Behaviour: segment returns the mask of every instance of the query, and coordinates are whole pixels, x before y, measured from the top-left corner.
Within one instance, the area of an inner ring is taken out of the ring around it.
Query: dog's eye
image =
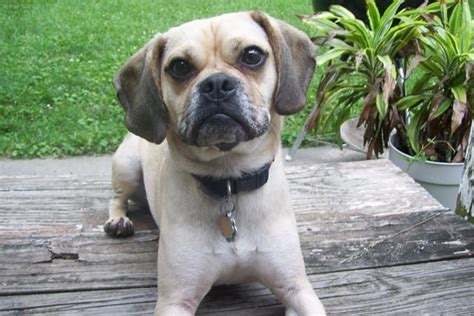
[[[251,68],[255,68],[261,65],[265,60],[266,56],[264,52],[259,48],[255,46],[253,46],[246,48],[242,53],[241,59],[241,63]]]
[[[182,59],[178,58],[173,60],[168,67],[168,72],[175,78],[179,80],[183,80],[187,78],[192,72],[192,68],[190,64],[186,61]]]

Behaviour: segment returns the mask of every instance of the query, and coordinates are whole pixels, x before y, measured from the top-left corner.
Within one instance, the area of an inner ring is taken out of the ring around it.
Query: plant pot
[[[367,154],[367,147],[364,143],[364,135],[365,129],[363,126],[357,127],[358,118],[347,119],[341,126],[340,129],[340,135],[342,140],[350,149],[358,151]]]
[[[416,181],[421,185],[444,206],[452,210],[456,208],[456,202],[464,164],[462,163],[446,163],[418,160],[400,150],[397,135],[395,134],[391,136],[389,143],[389,159],[396,165],[411,176]]]

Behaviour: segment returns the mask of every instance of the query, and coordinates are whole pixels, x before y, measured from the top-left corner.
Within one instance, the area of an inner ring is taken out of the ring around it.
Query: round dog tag
[[[237,233],[237,229],[236,225],[235,220],[231,214],[227,213],[228,214],[222,214],[219,219],[219,227],[220,225],[221,232],[228,242],[233,242]]]

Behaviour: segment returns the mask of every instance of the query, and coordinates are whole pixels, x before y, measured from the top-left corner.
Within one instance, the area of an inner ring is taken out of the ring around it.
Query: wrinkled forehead
[[[244,48],[255,45],[269,52],[271,51],[271,47],[268,41],[265,31],[252,19],[248,13],[231,13],[212,18],[192,21],[171,29],[165,35],[166,41],[165,64],[176,56],[183,57],[187,55],[192,58],[197,54],[204,52],[210,55],[233,55],[234,52],[241,52]]]

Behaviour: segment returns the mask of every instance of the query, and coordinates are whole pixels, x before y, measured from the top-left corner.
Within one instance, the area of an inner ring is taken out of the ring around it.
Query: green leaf
[[[419,9],[420,8],[416,8],[408,10],[400,11],[397,15],[401,17],[404,16],[415,16],[417,15],[434,13],[439,14],[441,6],[440,5],[440,1],[434,1],[433,3],[429,4],[423,8]],[[446,0],[445,2],[448,8],[452,7],[458,0]]]
[[[409,109],[418,104],[422,101],[426,99],[427,95],[406,95],[408,96],[403,97],[397,101],[394,105],[399,111],[403,111]]]
[[[342,76],[345,76],[349,70],[341,69],[340,64],[330,64],[325,71],[322,76],[318,86],[317,91],[316,98],[317,96],[317,102],[321,103],[325,97],[325,94],[332,89]]]
[[[437,110],[434,114],[433,117],[433,119],[435,119],[439,117],[443,114],[452,106],[453,102],[453,100],[449,98],[447,98],[442,101]]]
[[[318,66],[322,65],[334,59],[338,58],[343,54],[347,52],[347,49],[341,48],[334,48],[336,49],[332,49],[326,52],[321,55],[317,56],[316,59]]]
[[[379,113],[381,121],[385,116],[386,116],[388,108],[388,103],[384,98],[383,93],[379,93],[376,97],[376,104],[377,110]]]
[[[337,16],[341,17],[345,19],[355,19],[355,17],[353,13],[344,7],[340,5],[331,5],[329,9],[330,12]]]
[[[420,62],[426,59],[424,56],[420,55],[417,55],[413,57],[409,66],[407,70],[406,71],[405,76],[406,78],[410,77],[410,76],[415,68],[417,67]]]
[[[346,111],[353,107],[356,102],[365,95],[362,93],[356,93],[352,94],[348,94],[344,95],[339,98],[337,106],[332,106],[328,114],[328,118],[324,124],[321,124],[321,130],[328,130],[328,124],[331,118],[337,117],[336,121],[334,125],[338,134],[339,132],[339,128],[342,124],[342,122],[346,120],[348,112]],[[341,110],[342,107],[342,113],[346,113],[343,115],[338,115]]]
[[[376,32],[379,30],[380,26],[380,14],[377,5],[375,4],[375,0],[367,0],[367,13],[370,25],[372,31]]]
[[[309,18],[303,17],[302,20],[305,24],[315,29],[326,33],[339,30],[341,29],[339,25],[335,23],[328,19],[322,18]]]
[[[366,89],[349,85],[349,86],[341,88],[335,88],[330,91],[327,93],[323,102],[328,105],[336,105],[336,107],[344,102],[348,98],[346,97],[352,96],[356,93],[360,93],[365,91]]]
[[[422,77],[416,80],[411,90],[410,94],[414,95],[421,94],[426,90],[432,90],[428,86],[432,85],[431,84],[430,80],[433,78],[433,74],[429,72],[424,72],[426,73],[423,73]]]
[[[472,36],[472,31],[470,26],[472,19],[471,15],[471,11],[467,0],[463,0],[462,5],[462,34],[460,34],[461,38],[461,48],[460,46],[461,53],[466,53],[470,51],[471,45]]]
[[[452,34],[456,35],[460,33],[462,26],[462,20],[461,3],[457,3],[459,4],[455,5],[449,17],[449,21],[448,22],[449,26],[449,30]]]
[[[467,96],[466,89],[464,86],[460,85],[461,86],[458,86],[451,88],[451,92],[452,92],[455,99],[456,100],[464,104],[468,103],[467,102]]]
[[[411,40],[415,37],[418,32],[416,28],[411,28],[407,30],[403,30],[402,34],[396,36],[397,40],[396,39],[395,45],[391,45],[390,50],[388,53],[393,57],[396,54],[403,48],[409,44]]]
[[[443,77],[444,73],[443,69],[440,69],[438,65],[432,62],[431,60],[427,59],[421,62],[420,61],[420,65],[424,70],[429,72],[436,76],[436,77],[441,78]]]
[[[373,48],[373,40],[372,36],[370,32],[362,21],[355,19],[341,19],[340,22],[346,29],[352,32],[351,37],[356,41],[355,44],[361,48]]]
[[[446,25],[448,24],[448,15],[447,10],[446,1],[442,0],[440,0],[440,11],[443,23]]]
[[[456,54],[457,46],[456,40],[453,40],[452,36],[447,32],[443,29],[437,28],[435,33],[431,35],[430,39],[432,39],[432,46],[433,52],[435,56],[441,56],[445,57],[443,60],[443,65],[448,66],[449,62],[454,56]]]
[[[328,45],[334,48],[343,48],[349,50],[354,50],[354,48],[346,43],[346,42],[337,38],[329,38],[325,43],[325,45]]]
[[[397,75],[396,70],[390,57],[390,56],[387,55],[381,56],[378,55],[377,58],[381,61],[384,66],[385,71],[394,79],[396,79]]]
[[[344,104],[342,110],[338,112],[337,119],[335,123],[337,136],[340,140],[340,129],[339,127],[350,117],[351,109],[357,101],[357,100],[361,98],[362,97],[357,95],[353,95],[349,97],[348,97]]]
[[[454,37],[450,32],[446,32],[445,36],[447,37],[445,38],[443,43],[445,46],[444,50],[447,52],[448,58],[449,59],[451,59],[455,57],[455,55],[460,53],[460,49],[462,42],[461,44],[462,39],[458,37]]]
[[[428,107],[420,107],[420,110],[414,114],[407,128],[407,136],[410,146],[415,153],[419,153],[421,150],[421,146],[419,142],[421,130],[421,127],[424,121],[422,116],[426,116],[426,108]]]
[[[403,48],[412,38],[420,33],[419,29],[427,23],[420,21],[412,21],[410,22],[403,22],[391,28],[388,32],[384,34],[379,38],[376,39],[375,46],[376,51],[380,54],[390,54],[393,58],[394,52],[398,53],[400,48]]]
[[[392,3],[385,11],[381,18],[380,23],[380,27],[376,33],[375,32],[375,37],[376,41],[391,28],[392,25],[398,9],[403,2],[403,0],[396,0],[392,2]]]

